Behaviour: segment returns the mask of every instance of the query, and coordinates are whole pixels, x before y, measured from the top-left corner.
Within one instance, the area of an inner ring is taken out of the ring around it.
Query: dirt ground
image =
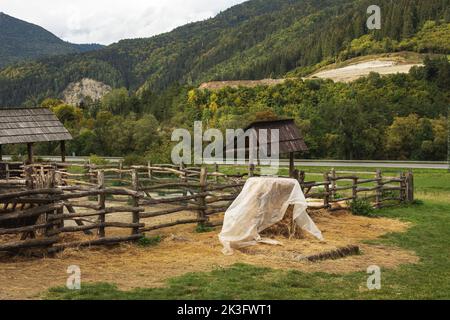
[[[419,64],[399,63],[395,61],[383,60],[373,60],[371,61],[363,62],[336,69],[321,71],[310,76],[309,78],[317,78],[330,79],[337,82],[350,82],[355,80],[361,77],[369,75],[370,72],[376,72],[382,75],[392,74],[399,73],[408,73],[413,66],[422,66]]]
[[[195,226],[185,225],[152,232],[147,235],[162,235],[163,240],[159,245],[152,247],[140,247],[130,243],[108,248],[92,248],[67,250],[53,258],[36,259],[21,257],[0,259],[0,299],[36,299],[50,287],[64,286],[68,275],[66,271],[71,264],[81,267],[82,282],[111,282],[116,284],[122,289],[130,289],[138,287],[147,287],[164,286],[166,279],[190,272],[208,271],[238,263],[243,263],[280,269],[295,269],[307,272],[322,271],[332,273],[344,273],[363,270],[374,264],[387,268],[394,268],[402,264],[418,263],[419,259],[414,253],[396,247],[364,244],[363,241],[374,239],[391,232],[405,232],[411,225],[392,219],[356,217],[346,212],[330,213],[321,211],[311,215],[323,233],[325,240],[321,242],[306,234],[300,239],[288,239],[281,237],[275,237],[284,244],[281,246],[259,245],[237,252],[231,256],[226,256],[221,253],[222,247],[218,240],[219,227],[213,232],[199,234],[194,232]],[[294,259],[300,255],[316,254],[352,244],[361,246],[362,254],[335,260],[327,260],[313,263]]]

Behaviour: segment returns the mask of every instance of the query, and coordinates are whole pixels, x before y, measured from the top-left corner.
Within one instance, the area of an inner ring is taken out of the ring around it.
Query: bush
[[[383,198],[391,198],[398,197],[400,196],[398,191],[390,190],[383,190],[382,195]]]
[[[21,162],[25,159],[23,158],[25,157],[21,156],[15,154],[11,156],[11,161],[16,162]]]
[[[84,174],[86,173],[86,169],[80,166],[70,166],[67,168],[67,172],[69,173],[76,174]]]
[[[94,154],[92,154],[89,159],[91,164],[100,165],[105,165],[109,164],[109,161],[101,157]]]
[[[159,236],[150,237],[144,236],[137,241],[139,242],[137,242],[139,246],[146,247],[154,246],[158,245],[161,241],[162,240],[161,236],[157,235]]]
[[[141,156],[134,154],[130,154],[132,155],[127,155],[124,159],[123,165],[129,167],[127,166],[140,165],[147,165],[147,162],[145,158]]]
[[[355,215],[362,216],[367,216],[371,217],[375,216],[373,207],[372,206],[370,202],[365,199],[357,199],[350,202],[349,203],[349,208],[351,212]]]
[[[171,158],[171,154],[173,146],[172,142],[171,141],[167,141],[162,143],[161,144],[152,146],[151,150],[146,153],[146,158],[152,162],[153,163],[170,163],[172,162]]]

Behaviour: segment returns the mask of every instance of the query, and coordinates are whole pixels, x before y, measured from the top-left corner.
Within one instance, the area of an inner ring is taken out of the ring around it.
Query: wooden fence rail
[[[7,239],[5,244],[0,237],[0,251],[15,252],[25,249],[36,248],[49,252],[56,252],[71,247],[80,247],[111,244],[143,238],[144,233],[183,224],[210,225],[210,216],[224,212],[239,194],[245,182],[245,176],[256,176],[256,167],[249,168],[249,174],[239,175],[229,175],[219,172],[219,166],[215,165],[213,171],[208,173],[207,168],[182,168],[170,165],[153,165],[149,162],[147,166],[138,166],[114,168],[108,166],[82,165],[84,173],[70,173],[64,165],[44,165],[22,166],[22,184],[14,184],[15,190],[0,187],[0,236],[22,235],[19,239]],[[381,171],[377,170],[373,178],[363,178],[352,175],[340,175],[333,169],[323,175],[323,181],[306,181],[306,173],[295,171],[294,178],[298,179],[312,209],[336,209],[338,204],[342,206],[347,201],[362,199],[373,202],[375,209],[390,205],[394,202],[414,201],[413,176],[411,172],[394,177],[383,178]],[[66,242],[64,235],[74,233],[89,236],[88,240],[82,238],[78,241]],[[162,217],[176,217],[174,219],[155,223],[154,219]],[[128,230],[128,234],[117,235],[116,230]],[[126,222],[120,219],[124,214],[128,217]],[[184,218],[180,218],[179,213],[187,214]]]

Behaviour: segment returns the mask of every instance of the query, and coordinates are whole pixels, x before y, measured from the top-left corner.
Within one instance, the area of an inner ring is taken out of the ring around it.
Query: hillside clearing
[[[329,79],[338,82],[351,82],[365,76],[367,76],[372,72],[379,73],[380,75],[384,75],[400,73],[409,73],[412,67],[417,66],[423,66],[423,64],[417,63],[409,63],[399,62],[395,60],[382,60],[376,59],[353,64],[347,66],[334,69],[330,69],[317,72],[303,79],[315,79],[313,78]],[[229,87],[230,88],[237,88],[241,87],[252,88],[259,86],[272,86],[284,83],[287,79],[264,79],[262,80],[246,80],[224,81],[217,81],[204,83],[199,86],[199,89],[218,90]]]
[[[336,82],[350,82],[368,75],[372,72],[375,72],[383,75],[401,73],[409,73],[410,69],[415,66],[424,66],[421,64],[402,63],[392,60],[377,60],[366,61],[335,69],[322,71],[315,73],[307,78],[309,79],[314,78],[330,79]]]

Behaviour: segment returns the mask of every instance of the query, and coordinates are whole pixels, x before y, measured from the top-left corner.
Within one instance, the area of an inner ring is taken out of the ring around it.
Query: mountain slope
[[[221,13],[214,18],[180,27],[168,33],[145,39],[124,40],[98,51],[43,59],[39,61],[6,68],[0,71],[0,105],[33,104],[48,96],[59,96],[69,83],[90,78],[114,87],[125,87],[130,90],[141,92],[158,92],[177,84],[194,84],[214,80],[258,79],[284,76],[287,72],[318,64],[323,61],[335,62],[346,51],[345,58],[360,55],[359,51],[351,51],[353,40],[370,34],[374,42],[400,42],[415,36],[427,21],[434,20],[440,23],[450,20],[450,0],[401,0],[397,1],[385,0],[378,1],[383,11],[383,26],[381,30],[371,31],[366,29],[367,7],[373,3],[369,0],[251,0]],[[416,49],[423,52],[447,53],[446,47],[427,44]],[[397,49],[386,44],[381,48],[381,52],[389,52]]]
[[[15,18],[0,12],[0,67],[25,60],[29,60],[48,56],[89,51],[99,49],[104,46],[93,44],[86,44],[78,45],[63,41],[48,31],[41,27]]]

